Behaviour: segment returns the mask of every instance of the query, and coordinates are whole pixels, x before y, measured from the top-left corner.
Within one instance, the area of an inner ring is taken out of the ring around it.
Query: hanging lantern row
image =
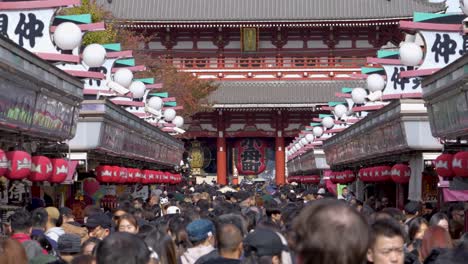
[[[346,171],[336,172],[332,172],[330,176],[330,181],[335,184],[348,184],[354,182],[356,178],[355,174],[350,170],[344,170]]]
[[[387,182],[392,181],[396,183],[405,184],[409,182],[411,175],[411,170],[409,166],[405,164],[397,164],[392,167],[388,166],[379,166],[367,168],[359,169],[358,176],[362,182]]]
[[[437,157],[435,161],[435,169],[438,175],[445,178],[462,177],[468,177],[468,151],[463,151],[455,154],[456,155],[448,154],[443,154]]]
[[[320,175],[312,175],[308,176],[292,176],[288,177],[288,182],[291,183],[293,182],[307,184],[319,184],[321,179]]]
[[[182,182],[182,176],[179,174],[173,174],[169,172],[156,171],[152,170],[142,170],[134,168],[126,168],[117,166],[105,165],[101,165],[96,168],[95,172],[96,178],[99,182],[103,183],[126,184],[138,184],[136,183],[145,184],[177,184]]]
[[[23,151],[15,151],[5,152],[0,149],[0,175],[3,175],[10,180],[18,180],[27,179],[33,182],[43,182],[47,181],[51,183],[60,183],[64,182],[68,175],[68,161],[64,159],[50,159],[44,156],[32,156],[28,153]]]

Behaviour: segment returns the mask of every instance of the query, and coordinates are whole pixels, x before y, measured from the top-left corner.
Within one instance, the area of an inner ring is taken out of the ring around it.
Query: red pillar
[[[226,185],[227,183],[227,165],[226,140],[224,136],[218,136],[217,141],[217,183],[222,185]]]
[[[285,154],[284,147],[285,149],[284,138],[281,136],[277,136],[275,140],[275,157],[276,169],[276,184],[279,185],[284,185],[285,183]]]

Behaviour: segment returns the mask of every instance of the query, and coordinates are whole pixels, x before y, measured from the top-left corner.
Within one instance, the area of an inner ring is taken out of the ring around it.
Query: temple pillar
[[[275,140],[275,164],[276,176],[275,180],[277,185],[284,185],[285,183],[285,149],[284,136],[283,138],[281,132],[278,132],[278,134]]]
[[[217,142],[217,183],[222,185],[226,185],[227,183],[227,159],[226,140],[224,131],[224,127],[223,112],[219,110],[218,114],[217,131],[218,129]]]

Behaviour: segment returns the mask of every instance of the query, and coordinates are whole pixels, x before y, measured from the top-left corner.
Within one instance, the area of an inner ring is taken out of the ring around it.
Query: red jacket
[[[16,233],[11,236],[11,238],[16,240],[21,243],[23,243],[27,241],[31,241],[32,240],[30,236],[26,234],[22,233]],[[42,253],[47,255],[49,253],[44,249],[42,249]],[[39,243],[38,244],[39,246]]]

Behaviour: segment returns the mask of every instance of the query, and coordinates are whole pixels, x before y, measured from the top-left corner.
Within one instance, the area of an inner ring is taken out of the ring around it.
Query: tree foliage
[[[84,36],[82,45],[88,45],[94,43],[102,44],[111,43],[121,43],[123,49],[132,50],[138,64],[147,66],[148,70],[144,72],[137,73],[136,76],[145,77],[155,77],[158,81],[163,83],[163,90],[168,92],[171,97],[176,97],[178,105],[182,105],[184,109],[178,111],[178,114],[187,117],[194,115],[198,112],[206,110],[208,106],[206,98],[210,93],[216,90],[218,86],[212,82],[199,79],[188,73],[178,71],[172,64],[168,64],[159,58],[153,58],[146,56],[145,51],[140,49],[141,45],[150,41],[154,36],[148,35],[138,31],[132,31],[126,28],[120,26],[112,14],[101,6],[97,4],[95,0],[81,0],[81,5],[74,7],[61,10],[60,13],[66,15],[91,14],[93,23],[106,21],[106,31],[88,32]]]

